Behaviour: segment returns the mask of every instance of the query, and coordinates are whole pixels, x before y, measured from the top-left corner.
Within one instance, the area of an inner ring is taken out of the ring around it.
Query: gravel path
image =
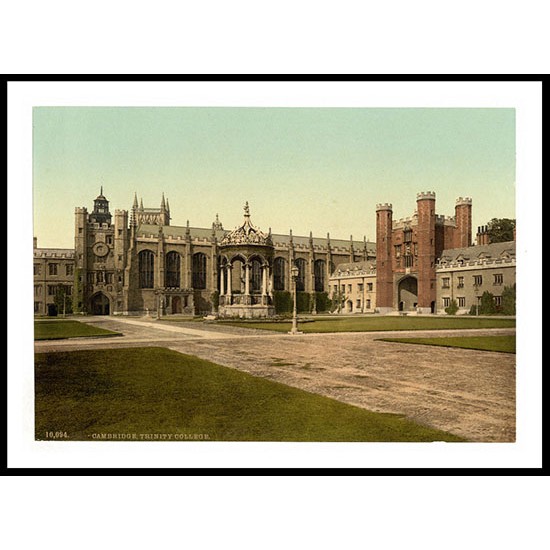
[[[87,317],[85,322],[124,333],[123,337],[78,339],[35,342],[36,352],[142,346],[162,346],[223,365],[329,397],[373,411],[403,414],[414,421],[459,435],[469,440],[481,442],[510,442],[515,440],[515,355],[511,354],[385,342],[378,339],[390,336],[443,336],[515,334],[515,329],[448,330],[442,331],[403,331],[363,333],[306,334],[297,336],[244,328],[189,322],[170,325],[149,320]]]

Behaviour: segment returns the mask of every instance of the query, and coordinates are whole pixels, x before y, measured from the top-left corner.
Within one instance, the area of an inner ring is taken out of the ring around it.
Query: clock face
[[[109,248],[106,244],[102,242],[99,242],[94,244],[92,248],[94,253],[95,254],[100,257],[106,256],[109,252]]]

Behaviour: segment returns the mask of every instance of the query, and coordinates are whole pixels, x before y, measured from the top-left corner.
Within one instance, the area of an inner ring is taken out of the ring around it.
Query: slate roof
[[[184,239],[186,234],[186,226],[163,226],[162,229],[165,236]],[[190,227],[189,229],[192,238],[204,239],[209,240],[212,235],[212,228],[202,228]],[[158,235],[159,226],[154,224],[141,224],[137,230],[137,236],[143,236]],[[288,246],[290,243],[290,235],[272,234],[272,241],[275,246],[279,245]],[[336,239],[330,238],[332,248],[338,247],[344,249],[349,249],[350,244],[350,240]],[[309,236],[298,236],[294,235],[293,240],[295,246],[304,246],[309,247]],[[313,237],[313,245],[319,247],[327,247],[327,238]],[[354,251],[359,254],[364,250],[364,242],[353,240]],[[216,229],[215,234],[219,242],[229,232],[231,231]],[[367,242],[367,249],[370,254],[375,255],[376,251],[376,244],[372,242]]]
[[[469,247],[449,249],[443,251],[440,258],[440,262],[455,262],[460,259],[467,261],[474,261],[485,258],[497,259],[507,255],[515,259],[516,247],[516,241],[507,241],[509,242],[494,243],[483,245],[478,245]]]

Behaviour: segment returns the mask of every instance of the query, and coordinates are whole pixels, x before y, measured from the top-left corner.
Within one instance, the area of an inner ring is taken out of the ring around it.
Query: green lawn
[[[447,337],[425,338],[381,338],[382,341],[429,345],[436,346],[464,348],[476,350],[512,353],[516,353],[516,340],[515,336],[477,336],[475,337]]]
[[[35,340],[39,340],[62,339],[78,337],[95,337],[118,336],[122,334],[120,333],[100,328],[77,321],[71,320],[59,320],[37,321],[35,319],[34,325],[35,333]]]
[[[396,316],[371,316],[373,317],[340,318],[336,317],[315,319],[311,322],[298,322],[298,330],[307,333],[382,331],[397,330],[427,330],[450,329],[501,328],[513,328],[517,325],[515,319],[498,319],[467,317],[434,317]],[[282,332],[288,332],[291,328],[291,322],[239,321],[223,321],[223,323],[242,327],[268,330]]]
[[[135,440],[141,440],[140,434],[171,434],[172,439],[201,435],[203,439],[225,441],[464,441],[457,436],[416,424],[398,415],[374,413],[327,398],[162,348],[140,348],[35,354],[35,432],[37,440],[59,437],[74,440],[96,440],[98,434],[135,434]]]

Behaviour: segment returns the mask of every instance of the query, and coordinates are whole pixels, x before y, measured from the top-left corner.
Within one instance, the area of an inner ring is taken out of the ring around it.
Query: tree
[[[64,285],[60,284],[57,287],[56,292],[54,298],[54,303],[56,306],[58,314],[64,314],[62,313],[71,314],[72,312],[72,298],[67,294],[67,289]]]
[[[492,243],[514,241],[514,230],[516,223],[515,219],[502,218],[502,219],[493,218],[487,225],[487,232],[489,236],[489,242]]]
[[[481,297],[479,311],[480,314],[492,314],[496,313],[496,307],[493,293],[486,291],[484,291]]]
[[[455,315],[459,308],[456,300],[453,299],[448,307],[445,308],[445,312],[449,315]]]
[[[516,290],[515,285],[504,287],[502,294],[502,314],[507,315],[516,315]]]

